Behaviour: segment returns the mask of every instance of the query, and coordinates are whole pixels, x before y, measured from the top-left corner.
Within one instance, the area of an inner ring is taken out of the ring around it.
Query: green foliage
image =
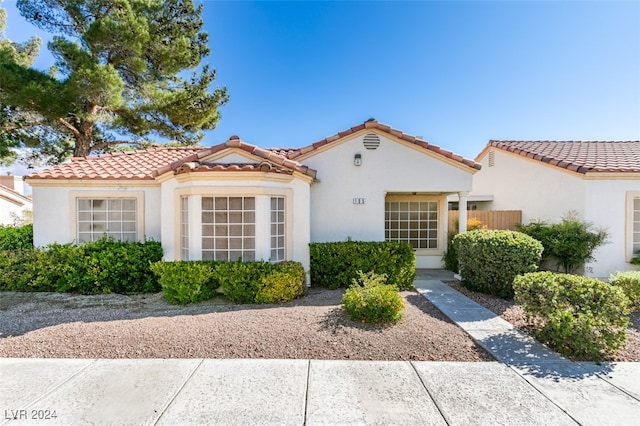
[[[626,339],[626,329],[629,325],[628,308],[628,300],[621,289],[598,280],[567,274],[558,274],[551,272],[527,273],[516,278],[514,284],[516,302],[520,304],[531,321],[537,321],[539,325],[535,333],[538,340],[549,344],[562,354],[580,359],[599,361],[612,354],[623,345]]]
[[[208,36],[202,29],[202,4],[196,7],[192,0],[112,0],[69,0],[62,2],[43,0],[19,0],[16,5],[26,20],[54,36],[48,46],[56,61],[55,69],[48,72],[29,68],[29,61],[22,60],[20,55],[10,52],[16,45],[0,41],[0,118],[3,122],[3,134],[11,148],[29,146],[36,148],[58,161],[69,155],[71,147],[75,156],[84,156],[96,151],[108,151],[118,144],[142,142],[151,135],[174,140],[186,145],[194,144],[201,140],[204,130],[215,128],[219,118],[218,108],[227,102],[226,88],[211,88],[215,78],[215,71],[201,61],[209,55]],[[30,144],[22,141],[25,132],[29,133]],[[123,135],[131,140],[125,141],[116,140]]]
[[[229,300],[235,303],[254,303],[257,294],[260,287],[261,279],[270,272],[272,265],[266,261],[246,262],[238,261],[236,262],[223,262],[217,265],[215,272],[216,278],[220,284],[221,291]]]
[[[150,262],[158,262],[162,256],[162,249],[160,243],[152,241],[142,242],[125,242],[104,238],[95,242],[82,245],[64,244],[53,244],[43,249],[19,250],[0,252],[0,288],[5,290],[75,292],[83,294],[156,292],[160,289],[155,277],[150,271]],[[13,283],[2,282],[6,276],[12,277]]]
[[[560,223],[550,224],[543,222],[533,222],[527,225],[518,225],[518,230],[534,238],[542,243],[544,249],[542,263],[550,259],[555,261],[564,273],[574,273],[587,262],[593,260],[593,253],[597,248],[605,243],[608,236],[607,232],[603,230],[592,231],[592,224],[579,220],[575,213],[569,213],[562,219]]]
[[[179,261],[177,262],[158,262],[151,264],[151,270],[157,277],[165,298],[169,303],[182,305],[191,303],[195,303],[210,299],[215,296],[218,284],[214,276],[213,264],[209,262],[191,261]]]
[[[457,235],[453,242],[458,253],[459,265],[463,285],[472,290],[495,295],[505,298],[513,298],[513,281],[515,277],[521,274],[535,271],[540,260],[543,248],[540,242],[522,233],[504,230],[474,230]]]
[[[415,257],[413,250],[409,244],[396,242],[374,242],[347,241],[343,242],[310,243],[310,271],[312,284],[333,289],[338,288],[347,288],[358,275],[358,271],[370,271],[387,276],[389,284],[395,285],[401,289],[412,289],[415,275]]]
[[[33,248],[33,224],[29,224],[18,227],[0,225],[0,250],[24,250]]]
[[[0,250],[0,290],[5,291],[55,291],[55,285],[47,279],[50,271],[46,269],[52,266],[48,262],[48,257],[46,253],[40,250],[32,249],[25,249],[23,250]]]
[[[222,262],[216,265],[215,272],[216,278],[220,284],[221,291],[229,300],[235,303],[271,303],[288,301],[303,294],[305,287],[305,276],[304,269],[299,262],[285,262],[274,264],[264,261],[246,262],[238,261],[236,262]]]
[[[459,234],[448,232],[448,242],[447,249],[443,256],[443,260],[445,269],[457,273],[459,272],[458,255],[456,247],[453,243],[453,238]]]
[[[624,272],[617,272],[616,274],[612,274],[609,278],[609,283],[620,288],[629,299],[633,310],[640,310],[640,271],[626,271]]]
[[[298,262],[287,261],[274,265],[275,268],[268,274],[262,277],[260,283],[258,291],[255,297],[255,303],[280,303],[292,300],[304,294],[306,287],[306,275],[303,266]]]
[[[375,324],[396,323],[402,318],[402,311],[404,308],[404,302],[398,291],[397,286],[386,284],[387,279],[385,275],[380,275],[373,272],[366,274],[358,270],[358,278],[353,280],[352,284],[345,292],[342,299],[343,306],[353,320],[358,321]]]

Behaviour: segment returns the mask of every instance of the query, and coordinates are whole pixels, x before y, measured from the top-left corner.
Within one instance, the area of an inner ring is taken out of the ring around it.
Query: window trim
[[[430,256],[443,255],[445,248],[445,240],[443,236],[447,229],[447,211],[448,205],[445,196],[433,194],[431,195],[391,194],[387,193],[384,199],[382,223],[383,229],[383,240],[387,242],[386,235],[386,202],[436,202],[438,215],[437,224],[437,248],[421,248],[413,249],[416,256]]]
[[[144,218],[145,207],[144,200],[144,191],[93,191],[89,190],[85,191],[74,190],[69,192],[69,224],[70,234],[72,241],[78,243],[78,199],[124,199],[122,198],[136,199],[136,241],[144,241],[146,238],[146,230]]]
[[[232,196],[254,196],[256,200],[256,233],[255,238],[256,250],[255,255],[257,259],[268,260],[270,255],[270,229],[259,229],[260,224],[270,226],[270,197],[275,196],[285,197],[285,260],[291,260],[294,252],[293,228],[294,224],[294,189],[289,187],[235,186],[185,186],[174,189],[173,233],[174,239],[173,256],[174,260],[182,260],[179,246],[180,236],[180,198],[184,196],[188,197],[190,210],[189,217],[191,221],[201,214],[201,210],[191,209],[195,205],[201,205],[201,197]],[[201,259],[202,254],[201,239],[201,219],[189,223],[190,259],[195,260]],[[170,256],[171,249],[165,249],[165,254]]]
[[[633,216],[634,210],[634,199],[640,199],[640,191],[626,191],[625,212],[625,260],[628,264],[634,256],[633,249],[634,241],[633,237],[634,231],[634,220]]]

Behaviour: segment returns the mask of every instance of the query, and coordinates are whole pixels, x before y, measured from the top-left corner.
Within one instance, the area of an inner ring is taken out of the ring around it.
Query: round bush
[[[455,236],[453,242],[458,255],[459,269],[463,285],[472,290],[507,298],[513,297],[513,279],[520,274],[536,271],[542,255],[543,247],[541,243],[529,236],[519,232],[503,230],[473,230]]]
[[[394,323],[399,321],[402,317],[402,311],[404,308],[404,302],[398,291],[396,286],[385,284],[386,280],[386,276],[373,273],[365,274],[359,272],[359,280],[354,279],[354,283],[346,290],[343,296],[342,301],[343,306],[353,320],[375,324]]]
[[[626,329],[629,324],[628,300],[620,288],[595,279],[572,275],[549,272],[527,273],[514,280],[515,300],[521,306],[531,321],[537,324],[536,337],[541,341],[548,344],[564,355],[586,360],[599,361],[612,354],[623,345],[626,339]]]
[[[294,299],[304,294],[306,287],[306,274],[303,266],[298,262],[287,261],[280,263],[274,265],[274,270],[261,278],[259,288],[255,298],[255,303],[283,303]]]

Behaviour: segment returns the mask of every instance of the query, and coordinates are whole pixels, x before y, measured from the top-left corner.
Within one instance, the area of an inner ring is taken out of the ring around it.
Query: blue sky
[[[212,51],[208,62],[218,71],[217,85],[228,87],[230,99],[217,129],[206,133],[204,145],[219,144],[235,133],[247,142],[266,147],[301,147],[373,118],[469,158],[474,158],[490,139],[623,140],[640,139],[640,2],[522,2],[518,1],[500,2],[232,2],[204,1],[204,20]],[[23,21],[16,11],[15,0],[7,0],[1,4],[8,12],[7,38],[23,42],[32,34],[46,35]],[[45,69],[53,62],[50,55],[43,51],[35,67]]]

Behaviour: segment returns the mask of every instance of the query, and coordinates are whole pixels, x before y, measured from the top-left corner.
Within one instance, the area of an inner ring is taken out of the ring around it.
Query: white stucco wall
[[[0,196],[0,225],[12,225],[15,219],[14,215],[18,217],[18,218],[22,218],[24,211],[30,209],[30,204],[26,203],[23,205],[19,205],[11,201],[5,199]]]
[[[629,191],[640,191],[640,180],[592,176],[587,176],[571,172],[514,154],[496,149],[494,153],[494,165],[489,167],[489,154],[480,159],[483,168],[473,176],[473,190],[471,194],[486,195],[493,195],[494,201],[488,204],[487,209],[496,210],[522,210],[523,223],[539,220],[550,222],[557,222],[570,211],[576,211],[580,218],[591,223],[598,228],[603,228],[610,234],[609,242],[595,252],[595,261],[585,265],[585,275],[594,277],[605,278],[618,271],[635,269],[634,266],[626,262],[631,248],[628,233],[626,195]]]
[[[62,183],[54,187],[50,183],[41,185],[36,181],[29,181],[32,187],[34,234],[34,246],[43,246],[53,243],[68,243],[76,241],[76,221],[75,202],[76,198],[135,197],[142,201],[138,203],[139,215],[144,223],[138,223],[138,239],[152,239],[157,241],[161,240],[160,207],[160,188],[151,186],[146,181],[140,185],[132,183],[123,183],[108,185],[98,185],[86,182]]]
[[[540,162],[536,162],[518,155],[499,150],[494,150],[494,165],[489,168],[488,155],[484,156],[480,161],[482,168],[473,178],[473,190],[470,195],[493,195],[493,202],[487,203],[486,208],[492,210],[522,210],[522,223],[527,223],[537,220],[556,221],[563,217],[570,210],[578,211],[580,215],[584,215],[585,203],[584,181],[579,177],[555,166],[551,166]]]
[[[586,265],[586,274],[590,276],[605,278],[618,271],[635,270],[640,268],[627,262],[633,256],[632,247],[631,224],[628,220],[628,214],[631,206],[627,205],[627,193],[640,197],[640,179],[612,179],[602,180],[598,179],[585,181],[585,220],[607,231],[609,235],[608,243],[600,247],[595,254],[595,261]]]
[[[440,248],[427,254],[417,253],[417,267],[438,268],[442,266],[441,259],[446,243],[446,203],[443,193],[471,190],[472,170],[465,171],[466,166],[458,167],[444,161],[441,156],[435,156],[418,147],[412,147],[379,134],[381,144],[376,150],[368,150],[363,145],[363,137],[372,130],[367,129],[346,140],[301,160],[302,163],[318,171],[318,181],[311,186],[311,242],[343,241],[350,237],[354,240],[383,241],[385,237],[385,195],[391,193],[410,193],[431,194],[441,205]],[[362,166],[354,166],[354,156],[359,153],[362,157]],[[353,198],[364,198],[364,204],[354,204]]]

